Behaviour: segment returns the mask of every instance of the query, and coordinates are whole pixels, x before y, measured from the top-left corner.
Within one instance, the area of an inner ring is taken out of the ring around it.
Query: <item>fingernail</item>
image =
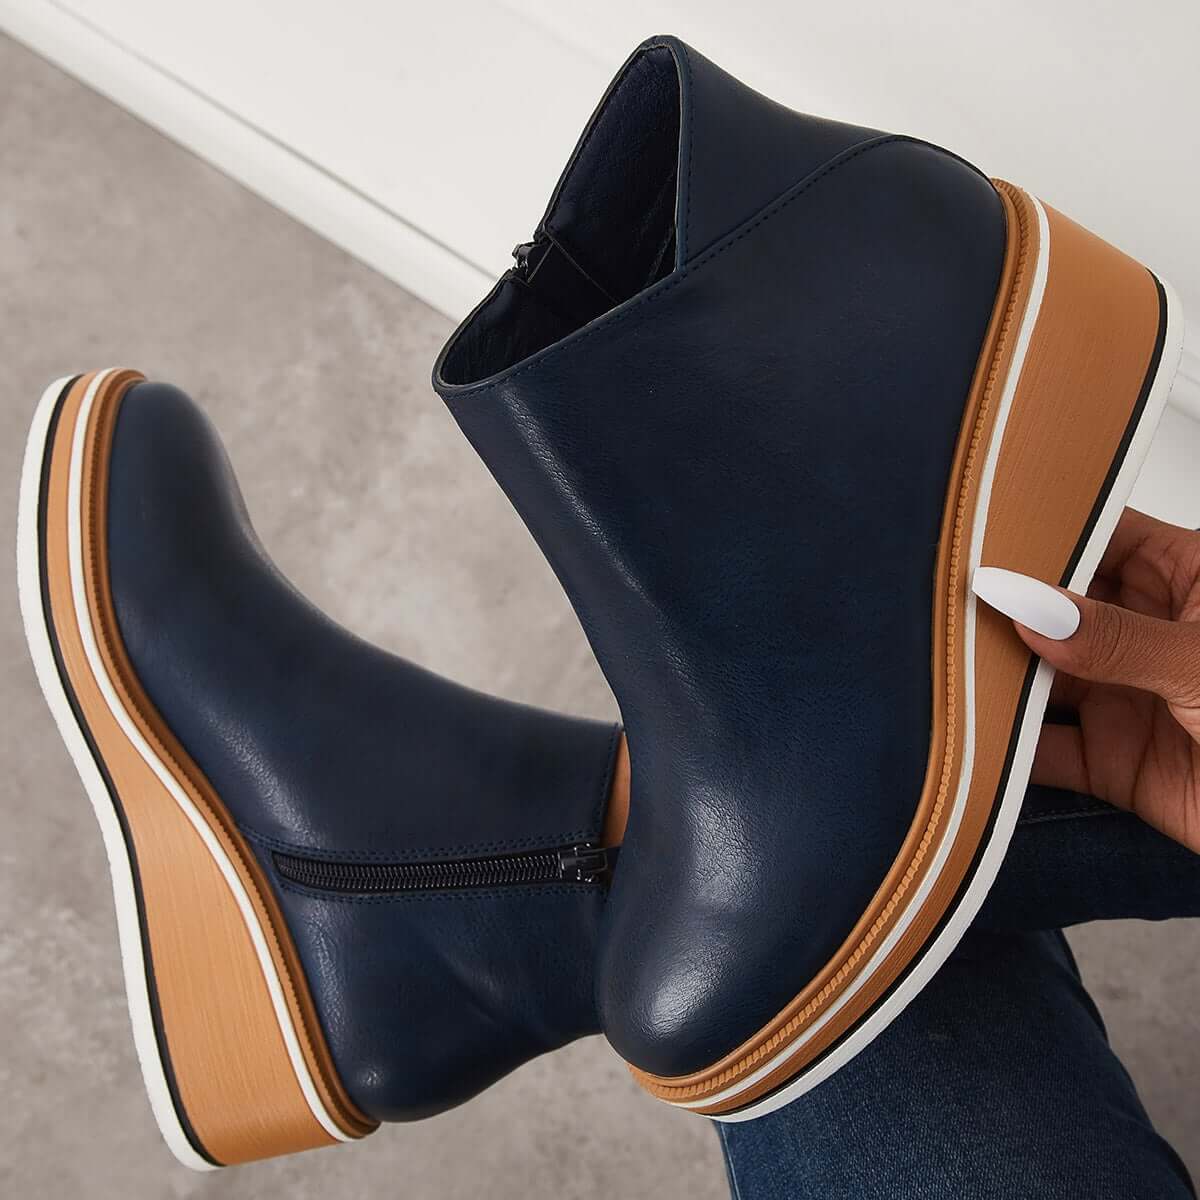
[[[1080,609],[1066,595],[1040,580],[1002,568],[992,567],[978,567],[973,574],[972,586],[975,595],[996,609],[1045,637],[1055,640],[1064,640],[1075,634],[1080,622]]]

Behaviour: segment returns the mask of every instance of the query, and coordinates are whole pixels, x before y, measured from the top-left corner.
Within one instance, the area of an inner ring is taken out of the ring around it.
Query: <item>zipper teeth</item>
[[[394,893],[474,888],[553,882],[563,880],[562,852],[555,850],[455,861],[381,864],[332,862],[276,853],[274,859],[280,874],[289,881],[311,889],[352,893]]]

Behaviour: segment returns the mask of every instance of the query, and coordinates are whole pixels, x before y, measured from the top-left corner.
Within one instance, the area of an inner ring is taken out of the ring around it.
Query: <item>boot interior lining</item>
[[[442,379],[449,384],[468,384],[497,373],[565,337],[671,273],[676,265],[675,216],[680,127],[680,84],[674,57],[667,47],[650,47],[631,61],[594,118],[532,242],[523,252],[524,264],[504,275],[490,298],[460,332],[442,364]]]

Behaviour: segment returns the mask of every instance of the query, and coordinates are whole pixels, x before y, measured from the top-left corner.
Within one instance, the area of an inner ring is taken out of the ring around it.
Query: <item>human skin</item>
[[[1090,794],[1133,813],[1164,834],[1200,853],[1200,534],[1126,508],[1086,597],[1058,588],[1080,611],[1079,627],[1065,639],[1047,637],[1015,619],[1015,628],[1028,647],[1057,669],[1049,707],[1055,718],[1043,727],[1033,767],[1032,782]],[[1078,723],[1059,723],[1064,713]],[[1022,614],[1005,608],[1014,619]]]

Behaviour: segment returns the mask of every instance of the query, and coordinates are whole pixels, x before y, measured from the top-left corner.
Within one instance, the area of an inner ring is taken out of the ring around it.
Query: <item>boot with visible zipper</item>
[[[50,386],[33,420],[22,481],[19,540],[21,606],[40,683],[98,815],[109,857],[135,1042],[155,1116],[175,1156],[193,1168],[231,1164],[359,1138],[382,1122],[421,1118],[462,1102],[527,1059],[597,1030],[591,983],[595,936],[628,794],[620,729],[504,702],[455,685],[357,639],[314,609],[272,566],[253,533],[221,445],[207,420],[184,394],[126,371],[104,371]]]
[[[975,566],[1002,566],[1083,592],[1114,526],[1172,384],[1184,327],[1175,295],[1148,270],[1018,187],[992,180],[954,154],[918,140],[795,113],[755,92],[673,37],[639,46],[609,89],[575,149],[531,242],[445,346],[433,373],[435,386],[534,534],[569,595],[622,710],[637,791],[597,955],[598,1006],[606,1034],[647,1090],[676,1107],[730,1121],[766,1113],[814,1086],[872,1041],[924,986],[965,930],[997,872],[1024,792],[1051,680],[1002,616],[977,605],[969,585]]]

